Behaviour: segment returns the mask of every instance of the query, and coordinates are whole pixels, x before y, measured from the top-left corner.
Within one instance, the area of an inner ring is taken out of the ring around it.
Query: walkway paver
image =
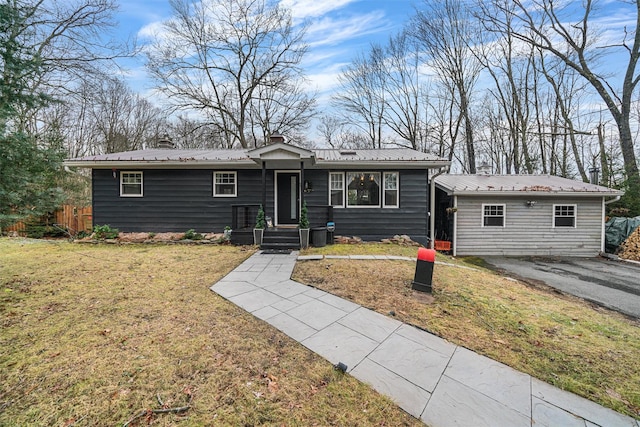
[[[211,287],[213,291],[273,326],[334,364],[341,362],[347,365],[347,372],[393,399],[401,408],[433,427],[466,426],[577,426],[584,427],[603,426],[640,427],[638,421],[573,394],[561,390],[518,371],[433,335],[323,291],[301,284],[290,279],[297,257],[295,252],[289,255],[256,253],[237,268]],[[385,259],[383,255],[374,259]]]

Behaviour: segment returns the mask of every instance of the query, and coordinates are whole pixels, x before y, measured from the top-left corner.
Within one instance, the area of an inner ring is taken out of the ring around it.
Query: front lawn
[[[330,364],[286,336],[210,291],[209,287],[244,260],[252,252],[231,246],[145,245],[96,245],[0,238],[0,425],[105,426],[125,425],[184,426],[221,425],[422,425],[388,400],[351,377],[336,372]]]
[[[293,278],[410,324],[426,329],[454,343],[473,350],[554,385],[626,414],[640,418],[640,324],[614,312],[593,305],[577,298],[560,294],[547,287],[533,287],[501,276],[489,270],[439,254],[437,260],[458,266],[435,264],[433,280],[433,299],[411,289],[416,263],[404,261],[379,261],[330,259],[297,263]],[[359,245],[330,245],[323,248],[307,250],[304,254],[365,254],[416,255],[418,249],[378,244]]]

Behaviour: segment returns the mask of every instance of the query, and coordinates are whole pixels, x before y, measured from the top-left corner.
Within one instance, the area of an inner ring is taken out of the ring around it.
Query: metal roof
[[[67,159],[64,165],[80,167],[106,167],[164,166],[179,167],[220,165],[255,166],[256,162],[255,153],[264,154],[269,151],[266,146],[259,149],[225,149],[203,150],[163,149],[154,149],[131,151]],[[325,149],[305,150],[313,155],[318,166],[341,166],[339,167],[381,165],[399,167],[426,167],[435,168],[449,165],[448,161],[433,155],[406,148],[396,149],[359,149],[351,150]],[[273,148],[287,149],[286,144],[281,143]],[[298,147],[289,146],[294,150],[304,150]]]
[[[528,195],[535,194],[541,196],[566,195],[591,196],[595,195],[606,196],[616,196],[624,194],[623,191],[612,189],[606,187],[560,177],[551,175],[487,175],[483,174],[467,175],[446,174],[435,177],[436,185],[451,195]]]
[[[318,149],[314,150],[318,161],[335,162],[372,161],[442,161],[443,159],[431,154],[418,151],[406,148],[390,149]]]

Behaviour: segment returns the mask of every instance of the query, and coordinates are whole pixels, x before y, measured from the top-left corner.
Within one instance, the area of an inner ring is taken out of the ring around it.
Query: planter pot
[[[224,230],[223,232],[223,236],[225,240],[230,240],[231,238],[232,230]]]
[[[262,245],[264,229],[255,229],[253,230],[254,238],[254,244],[258,246]]]
[[[308,248],[309,244],[309,235],[310,229],[299,229],[300,239],[300,245],[301,249],[305,249]]]

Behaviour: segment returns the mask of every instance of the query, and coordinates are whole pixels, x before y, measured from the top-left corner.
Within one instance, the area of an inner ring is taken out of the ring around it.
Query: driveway
[[[541,282],[569,294],[577,296],[606,307],[640,319],[640,265],[611,260],[599,257],[589,258],[549,257],[482,257],[486,262],[507,275],[528,281]]]

